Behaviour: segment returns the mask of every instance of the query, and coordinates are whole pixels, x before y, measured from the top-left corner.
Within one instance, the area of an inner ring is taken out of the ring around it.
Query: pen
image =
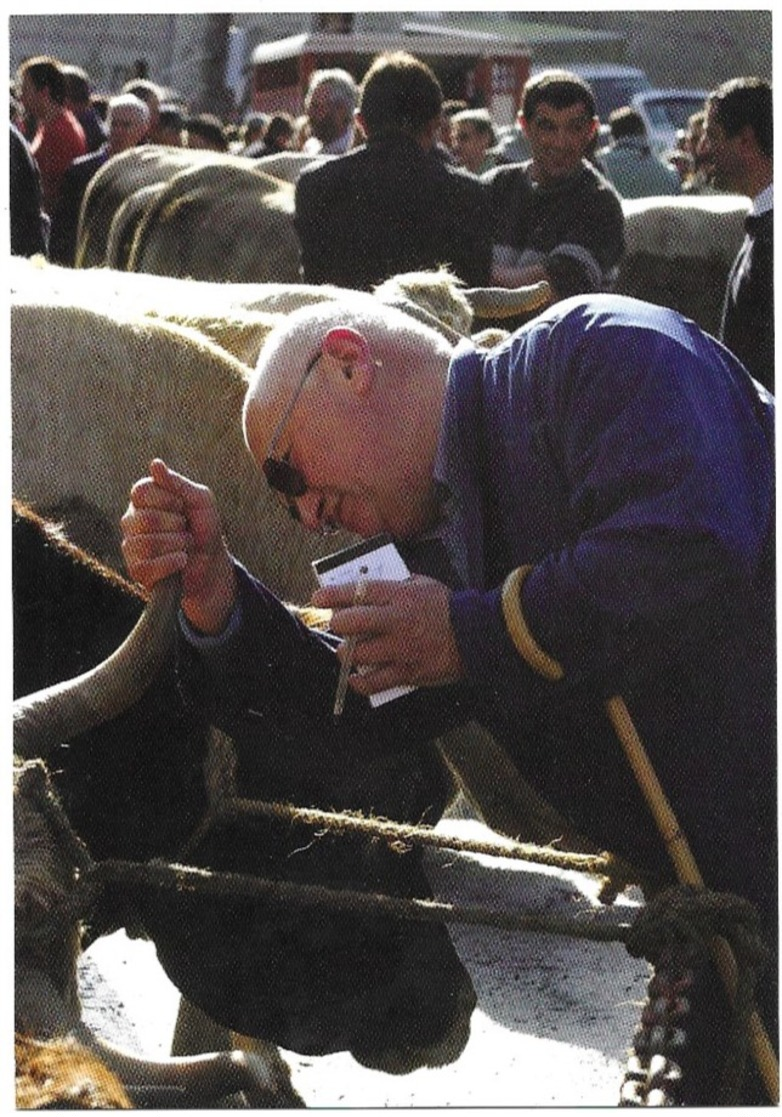
[[[352,662],[357,642],[357,637],[347,637],[345,653],[341,664],[335,697],[333,712],[335,718],[342,714],[347,690],[348,680],[352,666]],[[366,576],[369,567],[363,566],[359,570],[359,575],[355,587],[353,599],[353,604],[358,604],[363,600],[366,586]]]

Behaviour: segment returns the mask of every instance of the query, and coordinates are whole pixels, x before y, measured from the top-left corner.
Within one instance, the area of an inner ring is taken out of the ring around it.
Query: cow
[[[252,282],[273,281],[295,283],[299,278],[299,244],[293,225],[294,198],[292,182],[263,173],[257,163],[231,154],[152,145],[116,156],[103,165],[90,182],[80,212],[75,259],[76,269],[104,266],[168,275],[184,275],[200,279]]]
[[[134,235],[127,262],[127,270],[227,282],[296,282],[299,277],[300,245],[293,225],[294,203],[293,185],[260,173],[247,159],[227,155],[176,173],[159,192],[155,192],[145,206]]]
[[[263,173],[287,182],[295,184],[302,170],[312,163],[320,163],[335,156],[320,154],[309,154],[298,151],[283,151],[262,156],[254,160],[256,167]]]
[[[184,996],[223,1028],[309,1055],[349,1049],[365,1065],[399,1073],[455,1059],[466,1042],[476,995],[443,926],[389,923],[384,917],[321,912],[314,919],[276,906],[107,887],[89,911],[86,930],[57,915],[72,889],[77,869],[70,846],[57,840],[33,793],[39,760],[48,769],[47,795],[54,798],[93,860],[175,860],[203,815],[206,797],[204,767],[214,754],[212,729],[181,704],[170,647],[176,587],[166,587],[167,601],[148,609],[140,591],[53,532],[51,526],[18,502],[13,509],[14,706],[17,975],[17,1029],[38,1038],[59,1033],[90,1041],[79,1021],[74,965],[80,943],[131,923],[154,941],[161,963]],[[433,744],[400,744],[399,752],[362,765],[303,739],[281,745],[256,725],[230,746],[236,753],[237,789],[241,796],[370,813],[413,823],[425,808],[438,817],[450,794],[450,780]],[[196,866],[308,883],[329,883],[405,896],[430,896],[419,852],[401,852],[366,838],[309,837],[281,822],[255,824],[251,840],[231,827],[208,835],[188,858]],[[228,972],[245,974],[255,990],[249,1002],[224,1003],[223,989]],[[141,1081],[168,1087],[167,1069]],[[261,1066],[267,1075],[280,1066],[266,1052]],[[238,1057],[215,1063],[216,1069],[246,1064]],[[118,1057],[109,1067],[137,1071]],[[131,632],[116,653],[110,647]],[[53,998],[48,1019],[44,994]],[[412,1001],[402,991],[419,989]]]
[[[106,249],[112,220],[119,206],[138,190],[167,181],[177,171],[209,160],[212,153],[155,145],[142,145],[112,157],[100,168],[89,182],[81,207],[77,232],[75,263],[76,268],[103,267],[106,263]]]
[[[62,1056],[63,1067],[48,1076],[48,1091],[72,1089],[74,1080],[82,1083],[85,1098],[112,1085],[111,1073],[87,1072],[85,1050],[95,1053],[136,1099],[170,1098],[172,1089],[199,1102],[248,1089],[257,1105],[300,1105],[286,1067],[273,1047],[264,1055],[229,1052],[194,1062],[141,1060],[101,1044],[81,1022],[76,967],[82,945],[126,922],[123,896],[105,891],[89,912],[89,927],[65,906],[73,892],[76,873],[73,851],[53,826],[43,807],[50,801],[61,805],[74,829],[94,857],[149,858],[174,855],[204,810],[203,766],[209,727],[179,701],[169,652],[170,608],[160,621],[139,633],[146,659],[134,653],[127,670],[117,661],[115,692],[96,682],[97,695],[80,706],[58,694],[52,704],[50,684],[89,674],[128,634],[144,614],[145,600],[138,589],[65,541],[51,525],[15,501],[12,514],[14,653],[14,817],[16,992],[17,1086],[29,1108],[42,1069]],[[51,774],[41,776],[43,757]]]
[[[744,220],[749,208],[748,199],[735,195],[716,195],[704,196],[655,197],[624,201],[625,231],[625,252],[620,262],[616,288],[617,292],[670,307],[695,320],[701,328],[716,336],[719,328],[722,304],[729,270],[744,236]]]
[[[302,602],[313,588],[311,561],[326,552],[325,540],[309,539],[296,529],[270,492],[243,443],[240,420],[249,369],[199,332],[118,306],[109,315],[45,291],[45,277],[37,292],[35,283],[13,298],[11,333],[13,453],[13,493],[39,509],[59,516],[75,497],[90,514],[90,525],[102,525],[103,543],[97,555],[121,571],[118,524],[132,484],[156,453],[163,453],[184,472],[201,477],[220,495],[232,550],[241,561],[260,575],[282,598]]]

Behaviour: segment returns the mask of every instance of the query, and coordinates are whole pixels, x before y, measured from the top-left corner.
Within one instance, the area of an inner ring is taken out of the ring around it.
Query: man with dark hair
[[[84,130],[88,152],[96,151],[106,142],[108,130],[91,99],[92,90],[89,76],[83,68],[73,65],[64,65],[63,69],[66,92],[65,104],[74,114]]]
[[[148,142],[165,146],[180,147],[184,146],[185,116],[181,107],[175,103],[164,102],[160,107],[157,126],[154,137],[150,137]]]
[[[440,125],[442,90],[430,67],[412,56],[403,52],[377,57],[362,82],[357,120],[368,142],[343,156],[304,169],[297,182],[295,225],[301,244],[302,277],[305,281],[368,289],[397,273],[446,265],[468,285],[486,284],[489,275],[490,234],[485,196],[481,183],[461,169],[447,165],[432,152]]]
[[[280,112],[275,114],[269,119],[263,135],[247,146],[242,150],[241,154],[252,159],[256,159],[279,154],[290,149],[293,140],[294,128],[294,119],[289,113]]]
[[[462,110],[451,117],[451,138],[452,148],[459,165],[463,166],[471,173],[478,175],[485,173],[495,165],[495,160],[491,151],[496,141],[496,135],[489,112],[484,108]]]
[[[719,188],[747,195],[752,199],[752,208],[747,220],[746,236],[729,275],[719,337],[739,358],[754,377],[770,390],[774,391],[773,224],[773,101],[771,84],[752,77],[731,80],[714,90],[707,99],[705,126],[698,151],[711,165],[714,183]]]
[[[525,87],[519,119],[531,148],[533,158],[523,163],[496,167],[482,177],[489,187],[493,229],[492,281],[502,286],[518,286],[546,279],[558,297],[610,289],[624,248],[624,221],[620,196],[585,157],[599,127],[594,97],[588,84],[568,71],[546,70],[532,78]]]
[[[48,56],[39,56],[25,62],[19,69],[17,78],[20,95],[27,116],[36,122],[36,131],[30,142],[31,150],[40,170],[44,209],[51,216],[57,202],[62,178],[72,161],[87,152],[87,141],[82,127],[72,112],[65,107],[66,85],[62,68],[58,61]]]
[[[189,117],[184,121],[184,126],[187,133],[187,146],[192,149],[211,150],[221,152],[227,152],[229,148],[228,140],[223,123],[216,115],[208,113],[201,113]]]

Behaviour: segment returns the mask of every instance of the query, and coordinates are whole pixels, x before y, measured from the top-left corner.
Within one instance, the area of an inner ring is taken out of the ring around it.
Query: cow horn
[[[13,703],[14,736],[14,754],[24,759],[45,756],[54,746],[114,717],[130,706],[145,691],[168,657],[174,633],[174,620],[180,596],[180,579],[172,576],[157,584],[144,611],[126,640],[106,660],[81,675],[20,698]]]
[[[112,1044],[96,1034],[66,1002],[50,977],[42,971],[23,968],[17,975],[16,1013],[24,1034],[43,1039],[54,1036],[69,1036],[99,1059],[116,1078],[131,1100],[141,1103],[129,1107],[136,1108],[183,1106],[190,1109],[196,1102],[203,1105],[243,1091],[250,1108],[301,1108],[305,1105],[290,1080],[288,1068],[273,1052],[230,1050],[164,1059],[146,1058]]]
[[[463,291],[471,306],[476,317],[487,319],[491,318],[500,319],[539,310],[551,300],[552,292],[550,285],[545,280],[534,284],[517,288],[486,287],[468,288]]]

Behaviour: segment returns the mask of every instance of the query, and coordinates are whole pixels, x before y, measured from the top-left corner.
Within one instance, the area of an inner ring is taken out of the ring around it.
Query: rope
[[[706,953],[712,940],[733,945],[738,967],[735,985],[735,1019],[729,1057],[723,1072],[723,1095],[730,1104],[738,1095],[746,1061],[757,976],[769,956],[760,938],[758,914],[749,902],[732,894],[707,892],[700,887],[669,888],[653,899],[630,926],[593,916],[588,920],[571,920],[534,913],[511,913],[426,900],[289,882],[156,862],[144,864],[117,860],[95,862],[75,832],[51,787],[45,764],[40,760],[23,764],[17,772],[17,791],[32,798],[51,826],[56,840],[66,849],[78,871],[77,886],[56,915],[77,918],[108,881],[218,897],[259,899],[273,904],[318,907],[359,915],[488,926],[501,930],[546,933],[599,942],[622,942],[632,956],[645,957],[653,964],[679,944]],[[206,778],[210,806],[194,837],[214,826],[258,817],[345,834],[356,834],[385,841],[401,852],[417,843],[442,849],[522,860],[598,874],[614,867],[612,855],[568,854],[519,842],[503,844],[454,838],[435,833],[432,828],[395,823],[386,819],[243,799],[235,795],[235,754],[229,738],[216,733],[210,747]]]
[[[506,839],[503,843],[463,839],[438,833],[430,826],[401,823],[376,816],[368,817],[354,811],[337,812],[298,807],[289,803],[268,802],[240,797],[236,790],[236,759],[233,741],[220,731],[213,728],[205,766],[208,806],[204,817],[177,855],[181,862],[189,857],[212,827],[261,818],[290,825],[311,827],[340,835],[356,835],[386,842],[400,853],[419,846],[516,860],[603,877],[611,883],[610,894],[614,896],[633,880],[630,867],[610,852],[587,854],[560,851],[551,846],[540,846]],[[600,896],[610,893],[605,883]]]
[[[664,954],[669,954],[684,946],[695,947],[703,960],[712,952],[714,939],[730,946],[737,963],[733,1017],[728,1051],[721,1078],[721,1105],[738,1104],[749,1046],[751,1017],[754,1010],[754,992],[759,974],[769,959],[769,951],[761,939],[759,917],[755,907],[742,897],[722,892],[710,892],[694,887],[683,885],[664,890],[650,901],[635,920],[626,947],[633,956],[644,957],[655,965]]]
[[[237,798],[219,805],[211,816],[211,825],[223,825],[248,819],[262,818],[293,825],[307,826],[342,835],[358,835],[387,842],[401,852],[416,846],[429,847],[464,853],[479,854],[527,862],[600,876],[613,873],[616,859],[610,854],[584,854],[559,851],[550,846],[542,847],[526,843],[514,842],[503,843],[465,839],[436,832],[432,827],[400,823],[376,816],[367,817],[353,812],[330,812],[312,808],[302,808],[289,804]]]
[[[396,897],[378,893],[266,879],[245,874],[218,872],[181,865],[152,862],[143,864],[118,860],[107,860],[96,863],[81,877],[77,889],[89,895],[109,882],[118,882],[128,887],[141,886],[207,896],[261,900],[282,906],[289,904],[305,907],[321,907],[363,916],[387,916],[424,922],[441,922],[488,926],[507,931],[526,931],[568,936],[589,941],[627,943],[631,925],[590,913],[590,919],[582,921],[548,916],[538,913],[513,913],[452,904],[428,899]]]

